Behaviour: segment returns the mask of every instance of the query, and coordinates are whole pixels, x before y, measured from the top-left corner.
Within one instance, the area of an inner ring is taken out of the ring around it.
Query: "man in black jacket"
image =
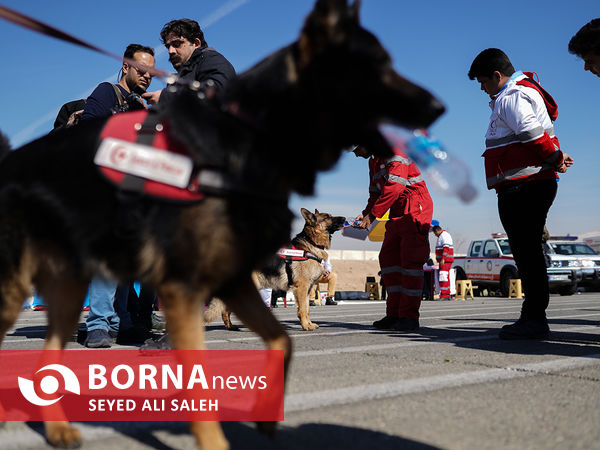
[[[578,56],[584,60],[584,70],[589,71],[600,78],[600,17],[590,21],[575,34],[570,41],[568,46],[569,52]]]
[[[225,57],[212,48],[208,47],[201,29],[196,21],[189,19],[179,19],[167,23],[160,32],[161,39],[169,53],[169,60],[178,73],[178,79],[185,81],[198,81],[202,83],[212,80],[217,90],[221,90],[228,80],[235,76],[235,71],[233,67]],[[172,94],[166,89],[143,94],[143,98],[150,104],[167,101]]]
[[[211,79],[217,91],[221,91],[227,82],[235,76],[235,70],[226,58],[215,50],[207,46],[204,35],[197,22],[189,19],[172,20],[164,26],[160,33],[161,39],[169,53],[169,60],[177,72],[179,81],[198,81],[203,84]],[[141,96],[150,104],[158,103],[162,104],[170,100],[174,95],[168,88],[163,90],[145,93]],[[171,349],[167,333],[156,341],[148,340],[142,348],[146,350]]]

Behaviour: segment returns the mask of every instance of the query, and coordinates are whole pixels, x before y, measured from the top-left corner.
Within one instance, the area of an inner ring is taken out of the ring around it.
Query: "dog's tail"
[[[217,298],[213,298],[207,308],[204,312],[204,323],[210,323],[214,321],[218,318],[221,317],[222,313],[226,311],[226,306],[221,300]]]
[[[0,131],[0,159],[4,158],[10,151],[11,149],[10,143],[8,138]]]

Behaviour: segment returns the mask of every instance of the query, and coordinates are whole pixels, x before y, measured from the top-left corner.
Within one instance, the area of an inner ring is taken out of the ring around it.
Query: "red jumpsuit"
[[[389,208],[389,220],[386,225],[386,231],[379,258],[383,280],[388,294],[386,316],[400,318],[418,319],[423,287],[423,265],[428,260],[430,250],[428,236],[433,210],[433,204],[425,182],[417,166],[400,150],[396,147],[394,157],[385,159],[373,157],[369,159],[370,182],[368,203],[363,212],[363,217],[370,213],[376,217],[382,217]]]
[[[449,233],[444,229],[437,240],[436,247],[436,258],[438,262],[442,260],[445,262],[439,266],[439,274],[440,297],[446,299],[451,297],[450,284],[450,272],[454,260],[452,239]]]

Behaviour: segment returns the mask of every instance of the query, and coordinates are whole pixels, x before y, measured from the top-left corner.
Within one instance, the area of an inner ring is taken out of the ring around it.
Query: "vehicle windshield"
[[[573,242],[574,243],[555,243],[549,242],[549,244],[556,253],[562,255],[597,255],[598,253],[586,244]]]
[[[499,245],[501,250],[504,255],[512,253],[510,247],[510,245],[508,239],[498,239],[497,241]]]

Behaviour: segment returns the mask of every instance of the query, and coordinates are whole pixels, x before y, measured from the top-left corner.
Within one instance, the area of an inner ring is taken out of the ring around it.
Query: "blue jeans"
[[[127,310],[127,305],[129,290],[129,283],[119,285],[115,282],[97,277],[92,280],[89,289],[89,314],[86,322],[87,332],[98,329],[102,329],[108,332],[111,331],[116,334],[120,328],[127,329],[133,326],[130,315]]]

